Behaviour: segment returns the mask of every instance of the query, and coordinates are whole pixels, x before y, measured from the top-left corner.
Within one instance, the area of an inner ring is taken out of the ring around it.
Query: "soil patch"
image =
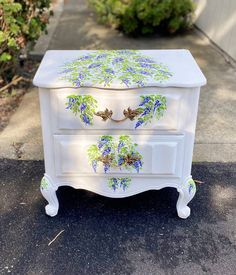
[[[23,62],[21,67],[19,71],[19,75],[24,77],[27,81],[23,80],[17,83],[17,85],[12,85],[2,92],[0,94],[0,132],[8,125],[10,118],[12,115],[16,110],[20,104],[24,95],[24,94],[28,92],[32,86],[32,80],[35,73],[39,64],[38,62],[34,60],[29,59],[24,62]],[[5,86],[8,83],[4,83]]]

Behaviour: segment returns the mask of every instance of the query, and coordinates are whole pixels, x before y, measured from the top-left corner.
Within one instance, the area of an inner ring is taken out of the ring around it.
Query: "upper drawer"
[[[89,130],[124,129],[154,129],[177,130],[179,124],[181,104],[183,96],[183,90],[178,88],[142,88],[134,90],[106,90],[91,88],[69,89],[59,89],[50,91],[52,107],[51,105],[54,132],[65,130],[70,130],[85,129]]]

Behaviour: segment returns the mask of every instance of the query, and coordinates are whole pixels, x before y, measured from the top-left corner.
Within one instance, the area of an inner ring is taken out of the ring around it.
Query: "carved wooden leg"
[[[195,183],[192,178],[193,177],[188,177],[185,181],[183,185],[179,188],[177,189],[179,193],[179,197],[177,203],[177,212],[179,217],[185,219],[190,216],[190,209],[187,205],[193,198],[196,192],[196,188]]]
[[[59,206],[59,203],[56,194],[57,187],[56,187],[53,185],[51,180],[50,177],[45,174],[41,181],[40,190],[43,196],[48,202],[48,203],[45,208],[46,214],[52,217],[57,215]]]

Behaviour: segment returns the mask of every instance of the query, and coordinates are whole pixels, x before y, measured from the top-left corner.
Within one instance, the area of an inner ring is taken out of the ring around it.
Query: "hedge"
[[[98,16],[98,21],[109,25],[119,29],[127,34],[146,34],[159,31],[167,33],[173,33],[190,27],[192,14],[194,10],[194,4],[192,0],[89,0],[90,3],[94,8]]]
[[[0,0],[0,70],[0,75],[2,80],[6,81],[10,79],[14,74],[15,69],[19,61],[19,55],[27,50],[31,46],[32,46],[39,37],[42,32],[46,31],[46,27],[49,20],[49,14],[50,0]]]

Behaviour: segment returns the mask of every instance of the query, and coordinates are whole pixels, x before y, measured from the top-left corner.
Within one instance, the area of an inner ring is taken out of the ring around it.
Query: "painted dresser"
[[[119,50],[115,51],[48,51],[45,55],[33,81],[34,85],[39,86],[39,91],[45,162],[45,173],[42,179],[40,188],[43,196],[49,202],[46,206],[46,213],[51,216],[57,215],[59,207],[56,191],[60,186],[71,186],[78,189],[85,189],[107,197],[118,198],[130,196],[148,190],[156,190],[166,187],[176,188],[179,193],[176,207],[179,218],[187,218],[190,214],[190,209],[187,205],[195,195],[196,188],[191,176],[192,157],[200,87],[206,84],[206,80],[189,51],[185,50]]]

